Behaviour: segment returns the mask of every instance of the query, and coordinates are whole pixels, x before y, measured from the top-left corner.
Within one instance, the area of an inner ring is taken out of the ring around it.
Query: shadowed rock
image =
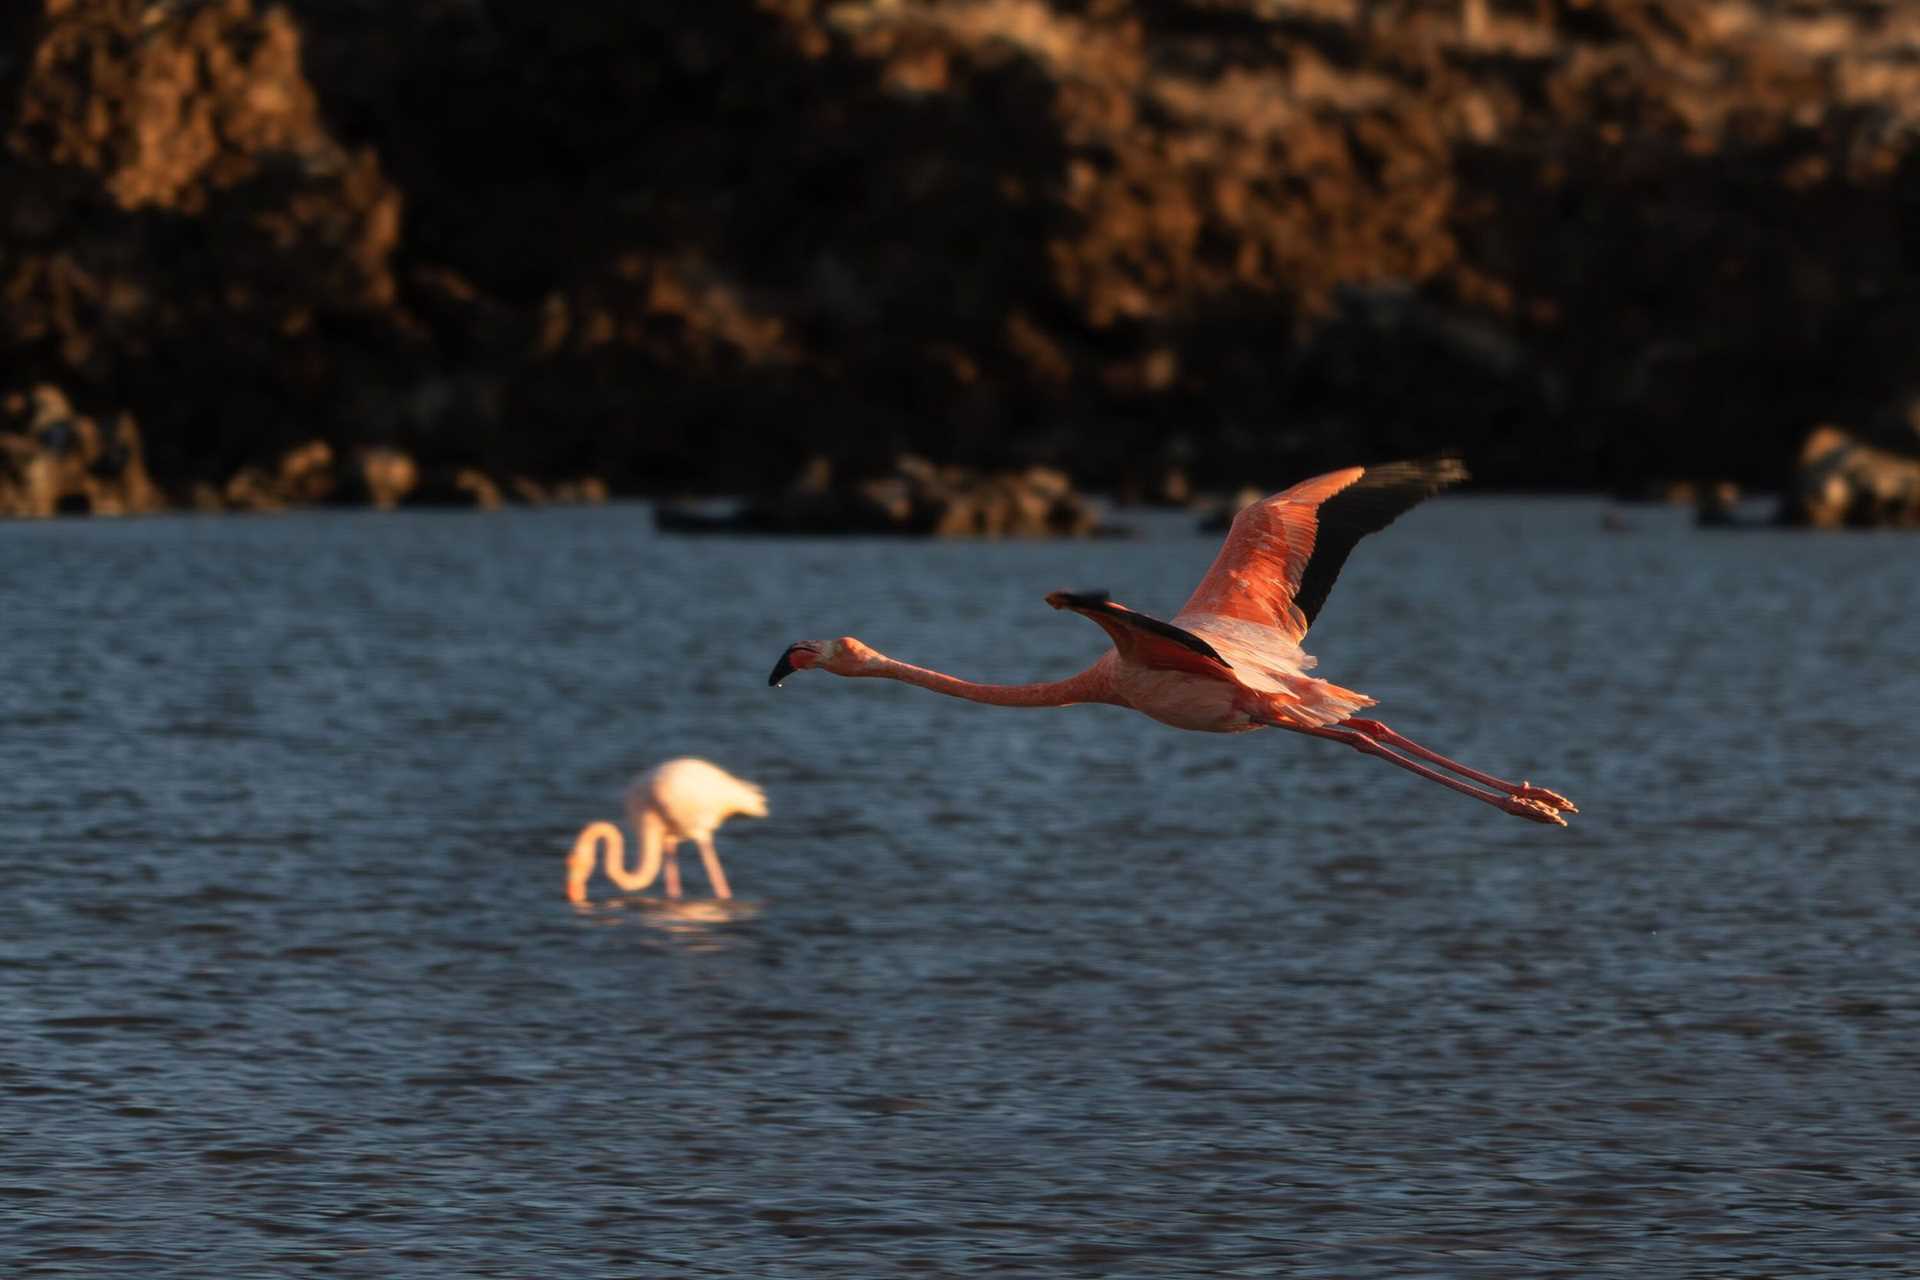
[[[428,469],[408,499],[408,505],[438,507],[462,507],[496,511],[505,503],[500,484],[477,468],[444,466]]]
[[[1091,502],[1075,492],[1064,473],[1045,467],[985,473],[958,466],[939,466],[915,455],[903,455],[890,474],[836,483],[828,460],[816,457],[787,490],[753,500],[735,512],[715,512],[675,503],[656,507],[656,525],[667,531],[817,534],[896,534],[945,537],[1032,537],[1087,536],[1097,532],[1098,516]]]

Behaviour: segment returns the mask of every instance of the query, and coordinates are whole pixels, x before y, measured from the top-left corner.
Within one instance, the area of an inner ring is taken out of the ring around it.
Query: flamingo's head
[[[589,825],[580,832],[568,857],[566,887],[569,901],[577,905],[584,905],[588,902],[586,890],[600,853],[602,842],[609,842],[616,851],[621,848],[621,837],[617,828],[606,822],[596,822]]]
[[[832,640],[798,642],[788,647],[774,667],[768,685],[777,687],[795,671],[818,669],[844,676],[856,676],[868,673],[881,657],[878,653],[856,638],[848,636]]]
[[[748,784],[739,800],[735,812],[745,816],[765,818],[770,814],[764,791],[760,787]]]

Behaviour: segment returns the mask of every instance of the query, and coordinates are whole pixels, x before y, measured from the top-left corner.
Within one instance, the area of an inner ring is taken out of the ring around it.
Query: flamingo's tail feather
[[[1324,727],[1346,720],[1365,708],[1377,705],[1377,701],[1369,696],[1313,677],[1294,676],[1285,678],[1285,690],[1269,695],[1268,714],[1290,725],[1308,727]]]

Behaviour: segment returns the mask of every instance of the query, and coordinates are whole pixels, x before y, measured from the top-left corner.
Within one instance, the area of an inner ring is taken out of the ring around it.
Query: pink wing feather
[[[1174,621],[1212,639],[1205,620],[1225,618],[1277,631],[1295,650],[1317,615],[1345,559],[1360,538],[1380,529],[1431,493],[1467,478],[1464,466],[1454,458],[1347,468],[1310,479],[1241,510],[1206,576]]]
[[[1109,634],[1122,661],[1143,667],[1176,670],[1232,682],[1275,698],[1274,711],[1311,725],[1334,723],[1373,703],[1368,696],[1304,675],[1315,663],[1299,646],[1354,545],[1435,491],[1466,478],[1465,468],[1452,458],[1343,469],[1310,479],[1241,511],[1206,576],[1172,623],[1121,606],[1101,592],[1049,594],[1048,604],[1087,616]]]

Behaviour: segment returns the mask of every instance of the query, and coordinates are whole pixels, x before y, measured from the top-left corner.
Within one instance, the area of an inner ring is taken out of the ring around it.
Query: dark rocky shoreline
[[[0,398],[0,517],[117,516],[151,514],[183,506],[199,512],[270,512],[327,506],[500,508],[505,505],[599,504],[611,495],[598,476],[545,484],[520,475],[503,482],[474,467],[423,469],[400,449],[372,445],[341,456],[324,440],[311,440],[284,453],[273,466],[244,466],[219,487],[197,482],[184,502],[172,503],[146,470],[138,425],[124,412],[106,426],[76,412],[56,387]],[[1118,537],[1130,530],[1103,520],[1101,504],[1078,490],[1067,474],[1041,465],[990,473],[902,454],[885,474],[836,475],[830,459],[817,455],[789,485],[725,506],[676,499],[655,505],[655,525],[664,532],[699,534],[880,534],[945,537]],[[1702,526],[1802,525],[1819,528],[1920,527],[1920,459],[1871,445],[1832,425],[1822,425],[1804,443],[1791,488],[1781,495],[1770,521],[1739,516],[1743,492],[1732,482],[1659,484],[1618,498],[1692,506]],[[1196,513],[1201,532],[1223,533],[1237,510],[1265,494],[1248,486],[1229,496],[1195,495],[1182,468],[1163,470],[1153,491],[1120,494],[1121,503],[1184,507]]]
[[[1671,0],[1263,4],[1250,0],[992,0],[906,5],[779,0],[700,7],[510,0],[393,6],[364,0],[35,0],[0,17],[0,394],[16,403],[0,473],[15,508],[107,511],[319,501],[487,503],[553,495],[781,492],[814,455],[857,485],[887,474],[903,453],[1000,473],[1047,465],[1099,490],[1151,496],[1171,470],[1203,489],[1276,484],[1324,466],[1456,448],[1495,486],[1630,491],[1669,480],[1790,490],[1802,446],[1819,423],[1841,423],[1873,448],[1912,453],[1910,336],[1920,329],[1920,28],[1901,6],[1869,0],[1700,6]],[[34,396],[56,387],[93,432],[36,442]]]

